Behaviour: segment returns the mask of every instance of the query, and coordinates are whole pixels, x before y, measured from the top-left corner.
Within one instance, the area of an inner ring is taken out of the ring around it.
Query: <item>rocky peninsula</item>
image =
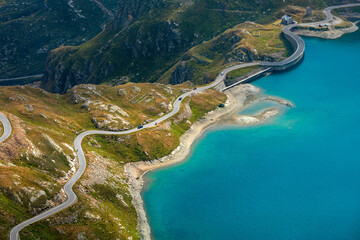
[[[315,37],[327,39],[336,39],[341,37],[345,34],[354,32],[359,29],[357,25],[359,21],[353,22],[343,20],[349,18],[354,19],[354,15],[349,13],[341,15],[345,19],[334,16],[333,15],[333,20],[326,24],[299,24],[299,28],[296,28],[294,32],[299,35],[311,37]],[[356,18],[360,18],[357,14]]]

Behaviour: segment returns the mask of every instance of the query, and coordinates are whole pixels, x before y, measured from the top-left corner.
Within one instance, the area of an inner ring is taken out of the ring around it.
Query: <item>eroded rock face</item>
[[[227,63],[234,62],[247,62],[260,61],[264,61],[273,62],[285,60],[284,55],[286,53],[282,52],[282,51],[267,55],[259,55],[255,49],[250,50],[245,48],[240,48],[235,51],[233,51],[227,54],[225,59]]]
[[[116,32],[112,29],[107,29],[107,34],[113,36],[99,45],[99,48],[89,53],[89,56],[73,57],[77,52],[77,48],[70,47],[52,51],[47,60],[46,64],[46,68],[42,82],[41,87],[46,90],[51,92],[64,94],[68,90],[76,85],[89,83],[98,84],[116,75],[122,75],[127,74],[128,68],[132,68],[134,72],[129,76],[129,80],[140,82],[147,81],[149,76],[145,74],[139,77],[138,71],[146,71],[141,63],[145,59],[149,62],[160,57],[168,58],[167,56],[182,47],[185,40],[177,24],[171,21],[157,21],[152,23],[152,27],[143,26],[139,24],[128,29],[124,29],[121,33]],[[125,26],[130,23],[128,19],[131,14],[126,17],[120,14],[117,19],[119,26]],[[136,1],[129,3],[129,7],[139,8],[127,12],[141,12],[144,7]],[[150,9],[160,5],[160,1],[148,1]],[[113,56],[117,61],[108,61]],[[126,1],[119,4],[125,4]],[[151,69],[146,70],[151,72]]]
[[[52,51],[49,56],[46,62],[46,66],[43,79],[40,87],[50,92],[63,94],[65,93],[74,86],[85,83],[98,83],[94,79],[102,77],[104,78],[108,76],[110,72],[114,70],[114,66],[108,62],[102,62],[98,55],[85,60],[84,58],[81,66],[74,66],[71,62],[67,62],[68,59],[70,59],[72,54],[76,53],[77,50],[69,49],[64,49],[60,51]],[[95,71],[95,67],[99,67],[99,71]]]
[[[140,27],[136,34],[134,39],[128,37],[124,38],[124,51],[133,59],[142,59],[155,58],[163,56],[176,49],[181,44],[182,40],[182,35],[176,23],[167,21],[163,22],[158,22],[153,25],[153,30],[144,27]],[[129,29],[129,35],[131,32]]]
[[[118,8],[117,13],[114,20],[114,29],[116,30],[120,30],[129,25],[133,22],[137,20],[150,11],[155,8],[159,7],[163,4],[163,0],[122,0],[118,2]]]
[[[187,66],[185,61],[181,61],[177,66],[176,68],[172,73],[170,78],[169,83],[173,85],[178,84],[180,84],[187,81],[190,81],[192,77],[192,72],[191,68]]]
[[[228,62],[238,61],[241,62],[250,62],[259,59],[256,59],[256,54],[255,56],[252,52],[245,48],[240,48],[235,51],[228,54],[227,53],[226,60]]]

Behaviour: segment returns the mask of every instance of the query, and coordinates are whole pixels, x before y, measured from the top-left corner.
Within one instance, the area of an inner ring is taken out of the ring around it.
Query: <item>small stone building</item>
[[[286,25],[293,24],[294,23],[293,19],[289,16],[288,15],[284,15],[282,18],[282,24]]]
[[[308,16],[312,15],[312,8],[311,7],[307,7],[306,10],[306,15]]]

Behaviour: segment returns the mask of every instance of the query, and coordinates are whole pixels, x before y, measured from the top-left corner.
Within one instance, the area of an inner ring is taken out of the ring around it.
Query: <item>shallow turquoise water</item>
[[[274,107],[278,107],[281,106],[277,103],[272,101],[256,101],[250,104],[238,114],[243,115],[254,115],[258,114],[265,109]]]
[[[291,71],[262,78],[255,83],[269,94],[277,95],[293,101],[297,107],[288,111],[265,124],[260,126],[234,129],[217,129],[207,133],[193,148],[193,152],[187,161],[179,165],[157,171],[147,175],[149,186],[143,194],[154,238],[158,240],[167,239],[175,240],[202,239],[360,239],[360,71],[360,32],[335,40],[306,39],[306,56],[303,63]]]

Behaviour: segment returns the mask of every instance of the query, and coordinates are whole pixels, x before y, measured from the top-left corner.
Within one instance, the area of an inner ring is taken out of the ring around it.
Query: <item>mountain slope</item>
[[[296,4],[306,6],[310,5],[323,7],[326,1],[307,1],[303,0],[283,1],[259,0],[255,1],[245,0],[240,1],[192,0],[173,1],[169,0],[152,0],[140,1],[124,0],[120,2],[114,22],[108,25],[102,33],[84,44],[77,47],[67,47],[54,50],[50,55],[47,61],[45,75],[42,85],[44,89],[53,92],[65,93],[68,89],[77,84],[84,83],[93,83],[97,84],[107,82],[114,84],[129,80],[135,82],[155,82],[178,62],[189,49],[215,37],[227,29],[246,21],[268,22],[273,21],[276,11],[287,4]]]
[[[56,206],[65,200],[64,193],[59,190],[75,172],[77,160],[73,144],[74,138],[81,132],[91,129],[120,130],[137,126],[158,118],[172,110],[172,102],[182,93],[189,90],[186,85],[170,86],[146,83],[130,83],[116,87],[87,85],[80,85],[63,95],[48,93],[40,89],[26,86],[1,87],[0,101],[5,104],[0,105],[0,111],[8,117],[12,125],[13,131],[10,137],[0,145],[0,239],[7,239],[10,229],[19,223],[49,208]],[[81,235],[89,239],[138,239],[139,235],[136,228],[137,218],[123,170],[124,165],[129,162],[153,160],[167,155],[179,145],[179,137],[197,120],[226,100],[226,96],[214,90],[210,90],[190,97],[184,100],[184,105],[178,114],[153,128],[124,136],[92,136],[85,139],[83,145],[87,161],[87,171],[74,188],[80,200],[73,206],[46,220],[27,227],[21,233],[21,239],[79,239]]]
[[[107,22],[111,20],[111,16],[101,6],[102,0],[56,0],[58,1],[50,0],[2,0],[0,4],[0,78],[15,77],[36,74],[43,72],[45,61],[49,51],[62,45],[78,45],[92,38],[102,30]],[[104,0],[104,3],[109,11],[115,12],[117,0]]]

